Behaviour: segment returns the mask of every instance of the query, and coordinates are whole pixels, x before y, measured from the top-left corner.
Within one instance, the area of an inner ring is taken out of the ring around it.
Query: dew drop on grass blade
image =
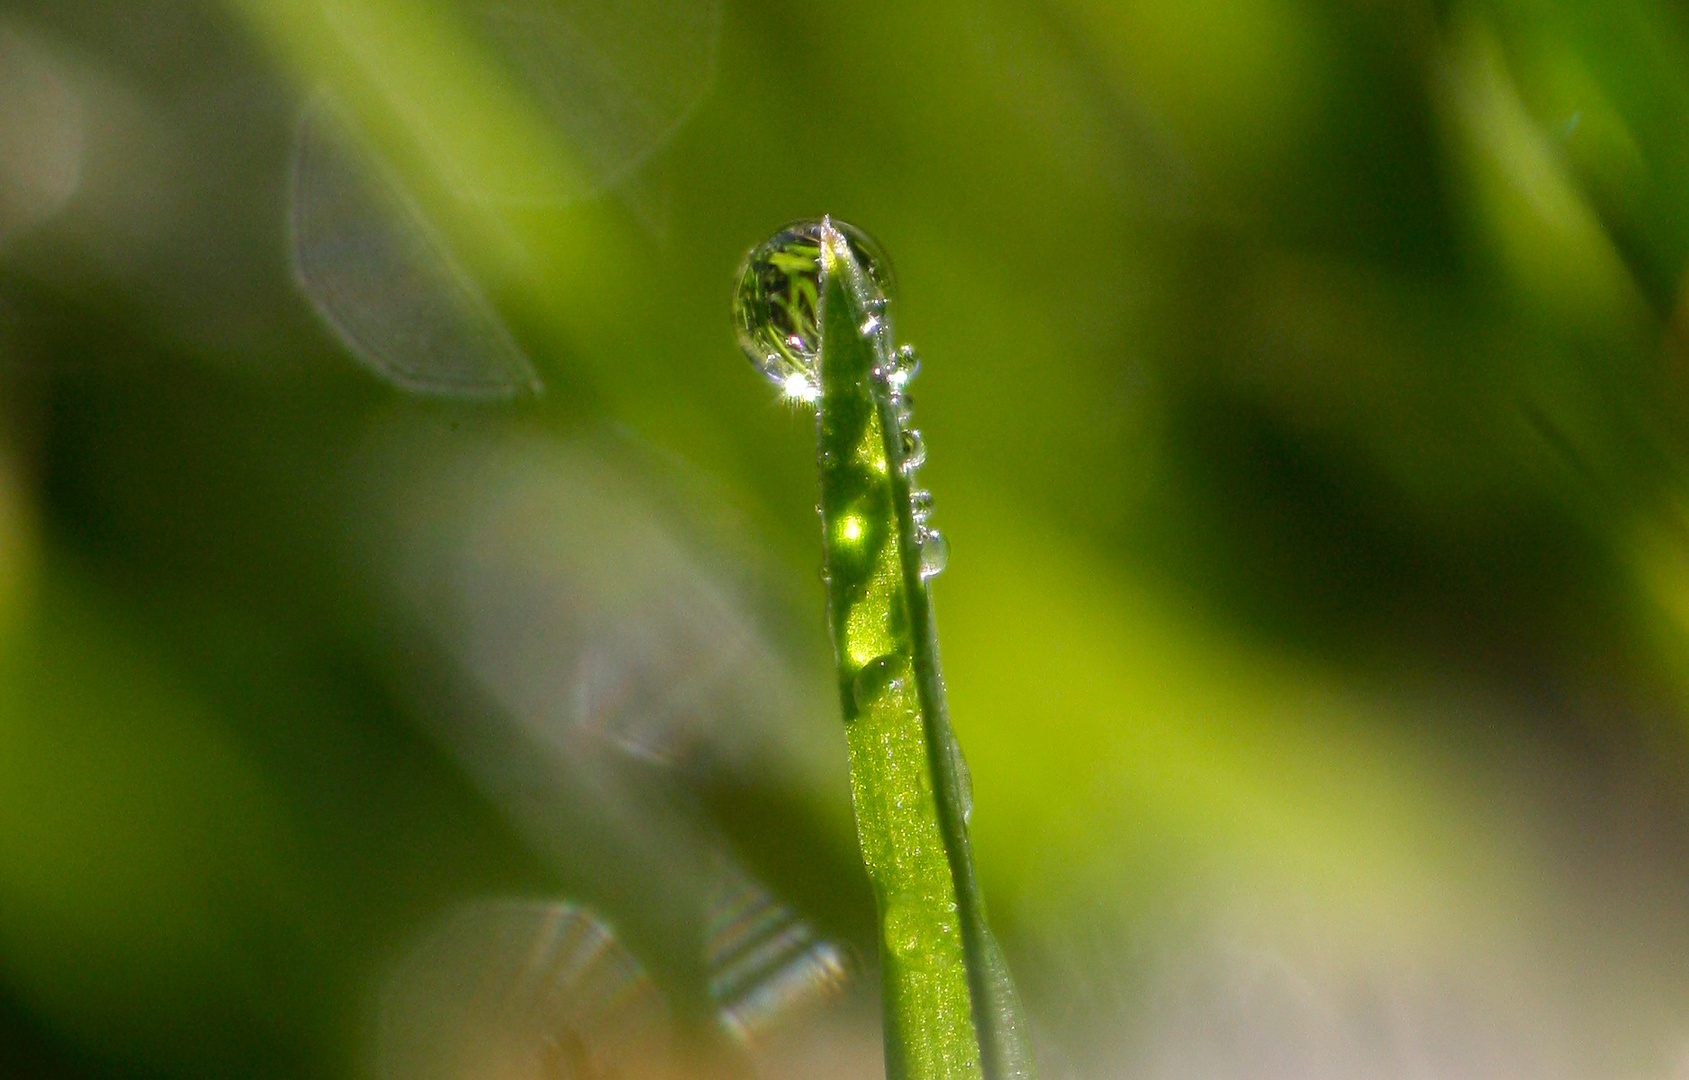
[[[886,1073],[893,1080],[1029,1080],[1036,1075],[1016,992],[988,922],[966,831],[972,808],[971,778],[949,724],[929,583],[948,565],[949,544],[932,525],[933,495],[916,485],[928,451],[914,420],[908,388],[920,365],[912,349],[895,345],[892,276],[883,254],[861,231],[825,218],[790,224],[750,252],[741,266],[734,301],[735,328],[747,356],[789,398],[815,407],[824,570],[860,846],[878,906]]]
[[[497,399],[540,391],[541,382],[509,331],[388,166],[326,95],[320,95],[309,105],[298,129],[291,180],[291,251],[296,281],[320,317],[355,357],[384,380],[411,392],[456,398]]]
[[[478,1080],[487,1076],[518,1080],[605,1080],[673,1075],[670,1019],[662,998],[640,966],[596,916],[569,903],[532,900],[484,900],[462,905],[425,930],[391,969],[380,994],[375,1045],[376,1071],[381,1080]]]

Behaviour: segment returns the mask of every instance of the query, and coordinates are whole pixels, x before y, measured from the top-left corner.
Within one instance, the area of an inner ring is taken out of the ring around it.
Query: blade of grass
[[[879,907],[886,1061],[889,1080],[1009,1079],[1034,1076],[1017,1002],[1001,953],[990,934],[971,860],[955,742],[948,720],[929,590],[923,573],[922,538],[909,497],[913,445],[900,422],[893,389],[882,373],[892,370],[891,335],[880,317],[885,303],[842,234],[827,221],[822,228],[818,427],[821,504],[830,622],[836,649],[859,838]]]

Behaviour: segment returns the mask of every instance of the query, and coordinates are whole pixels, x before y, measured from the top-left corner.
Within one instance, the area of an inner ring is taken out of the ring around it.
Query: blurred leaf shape
[[[294,151],[290,209],[292,256],[296,282],[323,321],[361,362],[389,383],[416,393],[470,399],[505,399],[542,390],[540,379],[500,318],[455,259],[394,172],[352,127],[350,121],[325,93],[312,100],[301,122]]]
[[[484,899],[461,906],[424,932],[392,970],[381,993],[376,1048],[379,1076],[386,1080],[641,1080],[672,1075],[670,1023],[663,1000],[640,966],[596,916],[565,902]]]
[[[0,242],[5,242],[53,217],[70,200],[81,184],[86,134],[86,107],[60,62],[43,45],[11,25],[0,21]]]
[[[1598,328],[1604,333],[1633,331],[1642,321],[1646,309],[1632,276],[1600,218],[1568,172],[1564,153],[1539,130],[1522,99],[1495,31],[1469,13],[1458,19],[1449,37],[1441,71],[1446,116],[1460,174],[1468,188],[1473,219],[1497,265],[1519,294],[1565,325]]]
[[[811,926],[733,862],[724,858],[720,863],[716,893],[712,900],[705,954],[709,990],[721,1027],[736,1040],[746,1044],[776,1025],[802,1005],[837,994],[850,976],[845,954],[837,944],[819,937]]]

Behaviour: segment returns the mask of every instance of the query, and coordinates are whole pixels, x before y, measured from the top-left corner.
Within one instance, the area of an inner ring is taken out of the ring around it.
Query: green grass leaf
[[[894,1080],[975,1077],[996,1080],[1034,1075],[1018,1004],[1004,961],[989,931],[968,844],[962,759],[948,721],[928,580],[936,565],[929,545],[943,543],[917,525],[909,483],[921,456],[917,434],[901,420],[897,389],[886,376],[895,366],[883,294],[842,233],[826,221],[821,230],[818,448],[826,578],[859,837],[879,908],[887,1076]]]

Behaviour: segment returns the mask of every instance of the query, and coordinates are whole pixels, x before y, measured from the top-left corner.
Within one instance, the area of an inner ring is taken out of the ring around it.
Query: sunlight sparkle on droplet
[[[793,372],[784,379],[782,389],[785,396],[790,399],[803,402],[815,402],[819,397],[819,389],[803,372]]]

